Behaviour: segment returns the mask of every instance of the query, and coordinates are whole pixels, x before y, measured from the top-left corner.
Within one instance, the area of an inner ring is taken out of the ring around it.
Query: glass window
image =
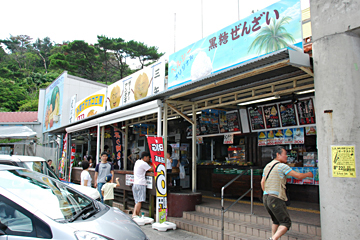
[[[32,205],[49,217],[56,221],[66,221],[70,219],[75,215],[93,203],[92,199],[79,193],[60,182],[41,174],[31,171],[20,169],[22,170],[16,170],[2,171],[0,178],[0,186],[16,195],[20,198]]]
[[[13,207],[14,206],[8,205],[1,197],[0,200],[0,219],[1,223],[7,226],[10,231],[5,232],[8,234],[14,235],[18,235],[16,233],[10,234],[13,232],[17,232],[30,233],[33,231],[33,227],[31,219],[21,212]]]

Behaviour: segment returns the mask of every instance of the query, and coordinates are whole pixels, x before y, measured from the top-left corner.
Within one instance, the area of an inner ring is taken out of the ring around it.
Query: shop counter
[[[120,186],[114,189],[114,193],[115,201],[121,203],[124,209],[127,209],[129,205],[134,207],[134,200],[132,194],[132,181],[133,171],[121,170],[114,170],[114,183],[116,178],[120,178],[119,179]],[[142,204],[142,208],[149,210],[150,217],[154,216],[155,211],[155,207],[156,187],[154,179],[154,172],[147,172],[146,174],[148,182],[147,191],[147,202]],[[80,176],[83,169],[79,167],[73,167],[71,175],[71,181],[75,183],[80,184],[81,179]],[[92,178],[92,186],[94,186],[94,181],[95,169],[90,167],[89,172]]]
[[[220,195],[222,187],[238,175],[240,171],[250,169],[250,166],[228,165],[197,165],[197,189],[200,190],[212,191],[213,194]],[[227,188],[225,191],[226,194],[231,194],[235,196],[240,196],[247,191],[250,187],[250,176],[244,175]],[[255,173],[261,171],[262,167],[252,166],[254,170],[254,197],[256,192],[256,197],[261,197],[262,193],[260,183],[261,179],[261,175],[256,175]],[[245,191],[240,194],[240,189],[237,193],[233,186],[239,185],[239,181],[245,184],[244,187]],[[217,171],[217,169],[222,169],[225,171]],[[250,193],[247,195],[250,196]]]

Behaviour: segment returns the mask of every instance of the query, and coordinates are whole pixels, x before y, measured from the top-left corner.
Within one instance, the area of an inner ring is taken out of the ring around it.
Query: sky
[[[35,39],[48,37],[57,44],[64,41],[83,40],[90,44],[97,43],[97,35],[104,35],[111,38],[122,37],[125,41],[134,40],[144,43],[149,46],[156,46],[160,52],[166,53],[165,57],[205,37],[250,15],[254,11],[260,10],[278,1],[279,0],[253,0],[249,1],[239,0],[183,0],[179,1],[171,0],[103,0],[99,1],[87,0],[64,0],[60,1],[38,0],[19,0],[15,1],[2,1],[2,10],[0,16],[1,27],[0,34],[0,39],[6,39],[13,35],[27,35]],[[309,0],[301,0],[302,9],[309,7]]]

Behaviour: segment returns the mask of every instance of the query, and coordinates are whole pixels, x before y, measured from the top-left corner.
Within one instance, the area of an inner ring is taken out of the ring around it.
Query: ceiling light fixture
[[[294,93],[299,95],[300,94],[304,94],[308,93],[315,92],[315,89],[312,89],[308,90],[298,92],[296,92]]]
[[[197,113],[196,111],[196,115],[201,114],[201,111],[198,111]],[[194,114],[190,113],[188,114],[186,115],[188,116],[192,116]]]
[[[267,97],[269,98],[265,98],[251,101],[241,103],[237,104],[241,106],[243,105],[247,105],[251,104],[256,103],[267,101],[278,99],[279,98],[273,97]]]
[[[179,116],[173,116],[175,117],[171,117],[166,120],[170,121],[169,120],[179,119],[181,117]],[[163,120],[164,119],[160,120],[163,121]]]

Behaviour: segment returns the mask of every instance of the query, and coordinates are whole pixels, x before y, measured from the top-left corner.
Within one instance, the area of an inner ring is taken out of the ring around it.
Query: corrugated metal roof
[[[0,122],[4,122],[2,123],[9,122],[33,122],[37,121],[37,118],[38,112],[0,112]]]
[[[255,59],[246,62],[232,67],[213,74],[207,76],[202,78],[171,89],[167,90],[167,93],[176,92],[181,92],[187,89],[191,89],[195,87],[208,84],[223,79],[249,71],[258,68],[280,61],[284,60],[289,59],[288,49],[284,49],[277,51]]]

